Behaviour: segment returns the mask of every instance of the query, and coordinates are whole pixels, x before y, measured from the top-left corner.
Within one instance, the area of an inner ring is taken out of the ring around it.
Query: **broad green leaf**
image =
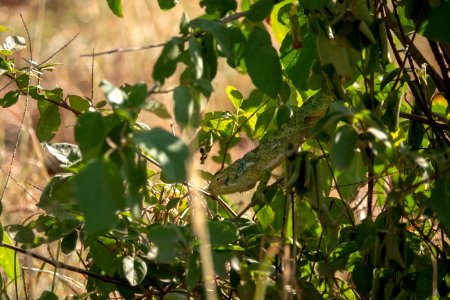
[[[161,54],[156,62],[154,66],[153,73],[153,78],[161,85],[163,85],[166,78],[170,77],[175,72],[179,57],[181,55],[183,42],[181,38],[173,38],[168,42],[166,43],[163,49]]]
[[[175,118],[177,122],[180,126],[184,127],[189,124],[194,116],[195,110],[195,101],[194,97],[190,88],[185,86],[179,86],[173,91],[174,104],[174,108]]]
[[[305,33],[303,37],[303,47],[300,49],[293,49],[293,41],[291,35],[287,35],[283,41],[280,50],[280,54],[281,62],[288,75],[288,77],[292,82],[295,87],[302,91],[308,90],[308,78],[312,64],[317,55],[316,53],[315,42],[305,26],[301,26],[301,30]]]
[[[83,112],[81,113],[88,111],[91,106],[91,102],[87,99],[83,97],[76,95],[69,95],[68,98],[71,109],[72,108],[79,112]]]
[[[27,74],[23,74],[16,78],[17,87],[18,85],[19,89],[23,90],[27,89],[27,88],[29,84],[29,75]]]
[[[305,9],[308,10],[318,10],[322,9],[331,2],[329,1],[331,0],[316,0],[312,1],[308,0],[299,0],[300,6]]]
[[[274,5],[274,0],[259,0],[250,6],[250,9],[246,16],[247,19],[253,22],[258,22],[262,21],[267,17],[268,17],[272,10]]]
[[[132,286],[135,286],[141,282],[145,278],[147,271],[147,266],[145,262],[141,259],[138,257],[125,256],[122,261],[123,272],[125,276],[125,277]]]
[[[223,0],[219,1],[215,0],[201,0],[200,2],[200,6],[205,8],[207,14],[212,15],[216,15],[216,14],[220,17],[224,16],[228,11],[235,11],[237,7],[237,4],[235,0]]]
[[[161,102],[154,100],[151,100],[144,102],[141,107],[143,109],[153,113],[159,117],[162,118],[166,119],[171,118],[171,116],[164,104],[161,103]]]
[[[120,0],[107,0],[108,5],[110,9],[115,15],[119,17],[123,17],[123,12],[122,1]]]
[[[344,172],[338,172],[336,177],[338,187],[343,198],[349,201],[356,196],[355,192],[359,189],[361,182],[366,179],[367,168],[364,164],[361,153],[356,152],[353,159],[350,164]]]
[[[16,279],[15,274],[20,276],[20,267],[19,262],[16,256],[14,251],[10,249],[4,247],[0,247],[0,267],[3,272],[8,276],[10,280],[15,281]],[[13,245],[12,241],[8,235],[4,230],[3,233],[2,243],[13,246]]]
[[[191,65],[190,65],[193,77],[198,80],[198,79],[203,78],[202,77],[204,73],[204,64],[202,54],[202,50],[201,46],[197,40],[196,38],[192,37],[190,38],[189,39],[189,49],[190,59]]]
[[[448,177],[442,177],[437,179],[431,193],[431,206],[435,212],[443,227],[448,236],[450,233],[450,182]]]
[[[432,9],[427,17],[421,25],[419,29],[419,33],[428,38],[437,42],[450,43],[450,36],[448,33],[448,28],[450,28],[450,2],[445,1],[440,4],[436,6]]]
[[[293,112],[292,108],[284,104],[283,104],[277,108],[276,111],[276,117],[275,119],[276,125],[279,129],[280,128],[287,122],[289,121],[293,114]]]
[[[42,91],[42,95],[47,99],[53,100],[55,102],[59,103],[63,102],[63,90],[60,88],[54,88],[56,89],[48,90],[44,90]]]
[[[227,59],[227,63],[232,67],[236,67],[238,60],[242,54],[242,48],[245,43],[245,39],[240,29],[235,27],[229,28],[223,24],[209,20],[198,18],[191,21],[191,26],[195,28],[199,28],[203,30],[212,34],[216,40],[221,52]]]
[[[120,262],[121,258],[119,245],[117,240],[112,238],[104,237],[99,237],[92,241],[89,246],[90,248],[90,255],[95,263],[96,267],[97,268],[109,275],[112,276],[118,272],[120,267]]]
[[[160,9],[164,10],[168,10],[172,8],[176,5],[178,1],[176,0],[158,0],[158,4],[160,8]]]
[[[259,115],[256,122],[255,127],[254,137],[260,137],[264,135],[271,124],[275,117],[275,109],[268,109]]]
[[[73,177],[66,174],[56,175],[57,176],[52,177],[43,190],[38,204],[38,208],[42,209],[48,213],[53,215],[62,220],[72,218],[77,215],[76,210],[78,208],[77,204],[73,198],[72,193],[72,181]]]
[[[334,165],[337,169],[342,171],[348,168],[352,162],[356,152],[356,148],[358,139],[358,136],[354,129],[349,125],[344,125],[339,127],[334,136],[332,143],[330,154],[331,159]]]
[[[10,92],[6,93],[2,99],[0,99],[0,105],[4,108],[10,107],[11,106],[17,103],[18,99],[19,99],[20,95],[19,91],[8,91]]]
[[[100,155],[106,134],[106,125],[104,124],[104,120],[101,114],[97,112],[89,112],[79,117],[78,121],[75,127],[75,139],[78,144],[84,160],[98,157]]]
[[[182,140],[161,128],[156,128],[151,130],[138,132],[135,134],[134,139],[135,143],[141,147],[161,164],[162,168],[162,175],[167,182],[182,182],[186,180],[187,171],[186,170],[186,164],[189,154],[188,147]]]
[[[228,86],[226,89],[226,92],[228,97],[233,104],[236,109],[239,109],[241,105],[243,100],[243,96],[239,90],[232,86]]]
[[[64,237],[63,238],[61,244],[61,251],[66,255],[72,252],[76,247],[78,239],[78,235],[76,231],[74,231]]]
[[[38,108],[40,115],[36,130],[36,134],[40,142],[49,142],[55,135],[61,123],[61,118],[58,106],[50,102],[46,101],[38,101]]]
[[[256,87],[268,95],[274,98],[276,97],[281,88],[282,82],[282,73],[280,61],[277,52],[272,45],[270,35],[263,29],[259,27],[255,27],[250,35],[245,53],[245,61],[248,73]]]
[[[231,244],[235,242],[238,238],[238,232],[236,227],[233,223],[225,221],[212,221],[208,223],[211,246],[223,246]]]
[[[390,94],[389,92],[387,99],[384,101],[386,102],[384,106],[385,111],[382,117],[382,120],[391,132],[395,132],[398,128],[399,116],[401,101],[400,96],[396,93],[391,92]]]
[[[144,83],[138,83],[134,85],[130,89],[129,93],[128,98],[129,105],[133,107],[133,108],[137,108],[143,105],[147,97],[147,85]]]
[[[96,234],[102,233],[110,229],[114,228],[117,222],[115,217],[116,212],[125,208],[125,202],[124,195],[125,189],[119,170],[116,165],[106,158],[99,158],[101,159],[91,161],[74,177],[74,197],[79,201],[80,209],[83,213],[85,217],[86,226],[89,233]]]
[[[8,232],[12,233],[14,235],[13,239],[18,243],[25,244],[32,244],[34,240],[35,236],[34,233],[30,227],[17,224],[12,224],[7,227]]]
[[[149,226],[149,228],[147,232],[148,238],[152,246],[151,250],[147,255],[148,259],[153,259],[160,263],[165,263],[169,264],[174,263],[177,259],[182,257],[185,250],[185,240],[180,229],[176,225],[172,224],[164,225],[158,224],[154,224]]]
[[[38,299],[39,300],[57,300],[59,299],[57,295],[52,292],[48,291],[44,291]]]
[[[367,265],[360,262],[357,262],[354,267],[352,274],[352,280],[355,285],[358,292],[360,294],[364,296],[368,297],[372,288],[372,282],[373,270],[367,266]]]

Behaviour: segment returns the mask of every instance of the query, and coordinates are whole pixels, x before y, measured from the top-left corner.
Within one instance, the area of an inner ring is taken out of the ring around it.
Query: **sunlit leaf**
[[[138,284],[144,279],[147,272],[147,266],[145,262],[141,259],[138,257],[125,256],[122,261],[123,272],[125,276],[125,277],[132,286],[136,286]]]
[[[115,15],[119,17],[123,17],[123,13],[122,2],[121,0],[107,0],[108,5],[111,10]]]

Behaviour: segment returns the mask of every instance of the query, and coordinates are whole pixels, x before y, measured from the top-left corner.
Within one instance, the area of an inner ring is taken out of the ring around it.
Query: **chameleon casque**
[[[213,177],[209,186],[209,190],[216,195],[228,194],[247,191],[254,187],[258,181],[262,181],[262,177],[269,172],[282,163],[287,155],[292,154],[310,135],[310,129],[316,124],[318,120],[324,116],[333,99],[326,91],[320,91],[304,102],[300,109],[296,110],[290,120],[264,138],[260,145],[226,168],[217,172]]]

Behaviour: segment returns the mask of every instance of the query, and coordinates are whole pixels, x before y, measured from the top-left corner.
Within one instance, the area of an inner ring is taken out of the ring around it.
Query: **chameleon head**
[[[230,194],[251,189],[255,186],[256,182],[249,183],[248,186],[243,187],[243,182],[239,179],[237,174],[230,173],[228,169],[223,169],[225,170],[218,171],[213,177],[209,185],[209,191],[215,195],[219,195]]]

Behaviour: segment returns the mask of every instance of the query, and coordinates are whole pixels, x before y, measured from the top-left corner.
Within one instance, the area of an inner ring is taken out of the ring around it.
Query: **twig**
[[[0,197],[0,209],[1,207],[1,203],[4,197],[11,175],[13,166],[15,161],[20,140],[25,120],[28,107],[29,97],[29,90],[30,86],[28,81],[27,92],[25,98],[25,104],[20,123],[13,151],[6,178]],[[21,19],[26,31],[28,39],[30,45],[29,49],[30,57],[30,73],[33,66],[32,63],[33,57],[30,34],[22,15],[20,14]]]
[[[137,51],[145,50],[155,48],[165,47],[166,43],[162,43],[160,44],[155,44],[137,47],[123,48],[119,48],[96,53],[84,54],[80,55],[80,57],[93,57],[118,53],[130,52]]]
[[[41,62],[38,66],[40,66],[47,62],[57,55],[57,54],[63,50],[72,43],[75,39],[80,33],[79,31],[74,37],[65,44],[62,47],[52,54],[46,59]]]
[[[3,243],[0,243],[0,247],[4,247],[9,249],[29,256],[40,260],[51,265],[56,268],[68,270],[74,272],[98,279],[102,281],[125,286],[133,288],[131,284],[126,281],[114,278],[109,276],[93,273],[89,271],[79,268],[51,259],[45,257],[39,254],[30,251],[25,249]]]

